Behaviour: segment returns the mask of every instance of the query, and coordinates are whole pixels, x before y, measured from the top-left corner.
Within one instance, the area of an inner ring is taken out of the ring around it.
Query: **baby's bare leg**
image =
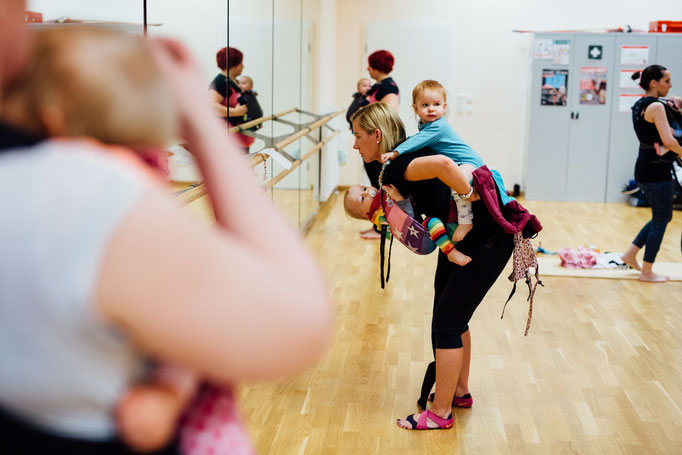
[[[471,203],[467,200],[459,198],[455,200],[458,216],[458,225],[453,234],[452,240],[456,242],[461,241],[473,227],[473,213]],[[472,178],[472,174],[475,169],[471,164],[463,164],[458,167],[465,177],[467,182],[471,182]]]

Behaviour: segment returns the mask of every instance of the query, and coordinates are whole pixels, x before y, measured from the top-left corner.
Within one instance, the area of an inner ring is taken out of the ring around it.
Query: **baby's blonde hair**
[[[345,212],[348,216],[354,219],[367,220],[366,214],[361,213],[359,205],[357,206],[352,206],[350,203],[350,193],[353,188],[361,187],[359,185],[353,185],[348,188],[344,194],[344,204],[343,202]]]
[[[438,82],[434,80],[424,80],[417,84],[414,88],[412,94],[413,104],[417,104],[417,99],[420,94],[427,90],[440,91],[443,97],[443,101],[447,102],[447,95],[446,91],[442,85]]]
[[[363,107],[356,111],[351,117],[351,122],[358,120],[362,129],[368,133],[372,133],[377,129],[382,132],[382,139],[380,145],[380,153],[383,154],[394,150],[394,148],[406,139],[405,129],[403,124],[397,113],[387,104],[382,102],[378,102]]]
[[[141,37],[108,29],[97,29],[85,27],[44,29],[36,33],[29,63],[23,80],[9,96],[17,96],[23,107],[23,116],[31,129],[46,135],[42,119],[46,109],[58,109],[64,117],[64,136],[90,136],[106,143],[137,146],[163,146],[168,144],[176,134],[178,119],[170,90],[155,61],[147,41]]]

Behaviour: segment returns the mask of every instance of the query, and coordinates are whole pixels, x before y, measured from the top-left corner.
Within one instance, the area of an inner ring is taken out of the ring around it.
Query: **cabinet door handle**
[[[575,112],[572,111],[571,114],[571,119],[575,119]]]
[[[575,119],[579,119],[579,112],[576,112]]]

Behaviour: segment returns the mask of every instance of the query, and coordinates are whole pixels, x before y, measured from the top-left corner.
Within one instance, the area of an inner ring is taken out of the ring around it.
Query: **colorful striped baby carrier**
[[[383,188],[382,182],[384,171],[388,163],[384,163],[379,176],[379,184],[380,188],[370,208],[368,218],[381,232],[380,252],[381,272],[381,287],[384,288],[390,277],[390,260],[393,238],[396,238],[412,252],[421,255],[428,255],[438,248],[437,243],[433,240],[429,229],[420,222],[406,214],[388,195]],[[384,279],[385,249],[386,238],[390,238],[387,270]],[[447,226],[452,229],[452,224]]]

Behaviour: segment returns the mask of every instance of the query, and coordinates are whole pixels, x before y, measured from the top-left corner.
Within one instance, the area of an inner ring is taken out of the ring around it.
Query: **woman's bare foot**
[[[453,234],[452,240],[455,242],[461,241],[472,229],[473,228],[473,224],[458,224],[458,225]]]
[[[468,256],[462,253],[455,248],[453,248],[447,256],[450,261],[458,265],[464,266],[473,260]]]
[[[638,278],[639,281],[647,282],[660,283],[669,281],[669,277],[651,272],[645,272],[643,270]]]
[[[628,252],[626,252],[621,256],[621,260],[624,262],[632,268],[639,271],[641,268],[636,259],[635,255]]]

